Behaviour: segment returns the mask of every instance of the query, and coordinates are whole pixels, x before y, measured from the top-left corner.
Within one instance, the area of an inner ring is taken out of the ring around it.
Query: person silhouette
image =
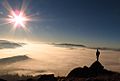
[[[100,53],[98,49],[97,48],[96,55],[97,60],[98,62],[99,58]]]

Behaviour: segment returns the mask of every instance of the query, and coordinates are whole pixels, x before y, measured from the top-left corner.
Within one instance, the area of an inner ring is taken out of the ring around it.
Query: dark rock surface
[[[68,77],[92,77],[102,75],[109,75],[114,73],[114,72],[106,70],[105,68],[104,70],[104,66],[98,61],[95,61],[90,67],[84,66],[83,68],[79,67],[72,70],[67,76]]]

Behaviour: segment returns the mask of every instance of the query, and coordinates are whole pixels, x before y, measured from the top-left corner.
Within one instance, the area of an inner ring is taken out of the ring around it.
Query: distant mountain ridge
[[[14,48],[21,47],[25,44],[23,43],[19,43],[11,41],[5,40],[0,40],[0,49],[7,49]]]
[[[25,55],[18,55],[20,56],[16,56],[4,58],[0,59],[0,64],[13,63],[25,60],[31,59],[31,58]]]
[[[80,44],[76,44],[66,43],[62,43],[58,44],[54,43],[52,44],[58,46],[71,47],[85,47],[87,46]]]
[[[96,49],[105,50],[116,51],[120,51],[120,48],[116,48],[108,47],[94,47],[93,45],[93,47],[82,44],[78,44],[70,43],[52,43],[52,45],[60,47],[71,48],[77,48],[81,47],[91,49]]]

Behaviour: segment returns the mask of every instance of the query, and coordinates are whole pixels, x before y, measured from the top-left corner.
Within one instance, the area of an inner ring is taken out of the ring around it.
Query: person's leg
[[[99,58],[99,57],[98,55],[97,58],[97,62]]]

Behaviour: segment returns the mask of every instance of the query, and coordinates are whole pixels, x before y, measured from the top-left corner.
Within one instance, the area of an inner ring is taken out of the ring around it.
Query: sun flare
[[[21,12],[17,11],[17,13],[16,12],[12,11],[12,14],[8,16],[9,18],[8,21],[14,24],[15,29],[16,27],[22,27],[22,28],[25,28],[26,27],[25,24],[29,19],[25,16],[25,13],[23,13],[22,11],[20,11]],[[18,13],[19,12],[19,13]]]
[[[30,32],[30,30],[28,28],[29,23],[27,22],[32,21],[33,21],[34,18],[32,18],[36,15],[34,14],[27,13],[28,9],[27,8],[28,5],[25,4],[28,2],[24,1],[23,2],[21,5],[21,8],[15,7],[17,8],[13,8],[6,0],[4,3],[5,10],[6,9],[8,11],[8,15],[6,17],[5,19],[4,17],[5,23],[3,23],[3,25],[7,24],[11,24],[12,26],[12,30],[14,31],[18,28],[22,29],[26,31]]]

